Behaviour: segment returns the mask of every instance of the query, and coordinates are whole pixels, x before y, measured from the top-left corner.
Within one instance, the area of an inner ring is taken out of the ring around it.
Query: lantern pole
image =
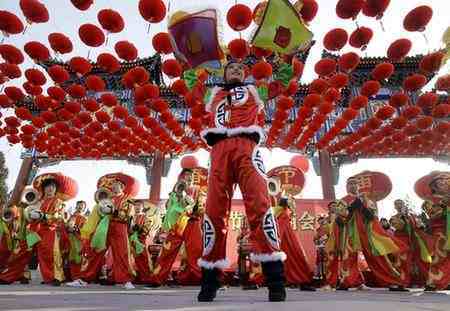
[[[157,204],[160,202],[161,198],[160,199],[161,191],[161,184],[164,166],[164,156],[165,155],[160,152],[156,151],[154,155],[152,168],[151,171],[151,179],[150,196],[149,198],[152,203]]]
[[[336,198],[333,180],[333,169],[329,152],[322,149],[319,153],[319,158],[320,172],[322,188],[323,195],[323,199],[328,200],[335,200]]]
[[[23,159],[19,173],[13,190],[8,204],[10,206],[17,205],[20,201],[22,193],[25,187],[26,186],[32,170],[33,162],[33,158],[31,157],[27,157]]]

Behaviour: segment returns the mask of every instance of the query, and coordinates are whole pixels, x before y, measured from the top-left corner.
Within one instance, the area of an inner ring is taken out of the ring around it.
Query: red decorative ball
[[[30,82],[35,85],[41,86],[45,84],[47,80],[45,76],[42,72],[37,69],[27,69],[25,72],[25,76],[28,80]]]
[[[435,73],[436,72],[440,69],[442,65],[442,61],[445,56],[446,55],[442,52],[438,51],[424,56],[419,64],[419,67],[421,71],[427,74]]]
[[[370,28],[361,26],[362,27],[357,28],[350,36],[349,43],[352,47],[359,48],[363,50],[365,49],[372,38],[373,36],[373,32]]]
[[[370,97],[376,95],[379,91],[381,87],[381,85],[378,81],[370,80],[364,83],[361,88],[361,95],[363,95],[367,97]]]
[[[48,60],[50,57],[50,53],[47,47],[41,43],[36,41],[32,41],[25,44],[24,49],[25,53],[32,59],[39,62]]]
[[[431,7],[424,5],[415,8],[406,15],[404,19],[403,24],[405,30],[412,32],[419,31],[421,32],[425,30],[426,25],[428,24],[431,19],[433,15],[433,11]]]
[[[102,78],[98,76],[94,75],[89,75],[86,79],[85,84],[88,90],[91,90],[97,92],[105,91],[106,85]]]
[[[185,96],[189,91],[184,80],[183,79],[179,79],[174,82],[171,87],[172,91],[178,95]]]
[[[265,61],[258,61],[257,63],[252,66],[252,76],[257,80],[268,78],[272,75],[272,66],[268,63]]]
[[[309,86],[309,92],[311,93],[320,94],[324,94],[329,87],[329,85],[327,81],[323,79],[318,78],[318,79],[313,80]]]
[[[410,51],[412,46],[412,42],[408,39],[399,39],[395,41],[389,46],[389,47],[387,51],[387,57],[393,61],[401,61]]]
[[[242,39],[235,39],[231,41],[230,41],[228,45],[228,49],[231,56],[236,59],[242,59],[248,56],[250,52],[250,48],[246,40]]]
[[[382,106],[384,107],[379,108],[375,115],[378,119],[382,120],[386,120],[390,118],[395,112],[395,108],[389,105]]]
[[[111,9],[104,9],[100,11],[99,11],[97,15],[98,20],[101,25],[103,29],[111,33],[117,33],[121,32],[124,28],[125,25],[122,16],[118,12]]]
[[[427,83],[427,79],[424,75],[418,74],[413,74],[405,79],[403,83],[403,90],[412,92],[417,91],[423,87]]]
[[[139,66],[131,69],[124,74],[122,78],[122,84],[126,87],[130,89],[132,89],[136,87],[136,86],[140,86],[146,84],[149,80],[150,76],[148,72],[144,67]]]
[[[167,59],[169,60],[165,60],[162,65],[162,71],[167,75],[172,78],[181,76],[183,70],[182,67],[178,61],[174,59]]]
[[[8,34],[19,34],[23,32],[24,28],[24,26],[21,20],[14,14],[10,12],[6,11],[0,11],[0,31],[4,32]]]
[[[21,71],[20,67],[18,65],[10,63],[0,63],[0,73],[2,73],[5,75],[10,79],[15,79],[21,77],[22,74]]]
[[[98,55],[97,60],[97,65],[104,70],[109,73],[113,73],[119,70],[121,66],[119,62],[116,57],[108,53],[102,53]]]
[[[440,104],[435,107],[434,108],[432,112],[433,117],[438,118],[445,118],[450,116],[450,104]]]
[[[433,118],[429,116],[422,116],[416,120],[416,124],[419,129],[424,130],[430,128],[433,123]]]
[[[282,95],[281,95],[278,100],[277,103],[277,110],[279,110],[283,111],[291,109],[294,105],[295,104],[292,98]]]
[[[138,55],[138,52],[135,46],[131,43],[127,41],[120,41],[116,43],[114,48],[119,58],[120,58],[126,61],[132,61],[136,59]]]
[[[336,6],[336,12],[337,16],[343,19],[355,19],[356,17],[362,9],[364,2],[363,0],[339,0]]]
[[[336,71],[336,61],[333,59],[329,58],[325,58],[320,60],[316,63],[314,68],[316,73],[320,76],[325,76],[325,77],[330,75]]]
[[[362,11],[363,14],[369,17],[375,17],[379,20],[383,15],[390,3],[390,0],[366,0],[363,6]]]
[[[79,27],[79,29],[78,34],[83,43],[91,47],[98,47],[102,45],[105,41],[105,36],[103,32],[100,28],[95,25],[91,24],[84,24]]]
[[[139,11],[141,15],[144,19],[145,20],[151,23],[158,23],[162,21],[166,15],[166,7],[163,1],[161,0],[140,0],[139,3]]]
[[[391,126],[395,129],[400,129],[404,128],[407,124],[408,123],[408,119],[403,116],[399,116],[399,117],[393,119],[391,123]]]
[[[367,106],[368,104],[368,100],[367,96],[361,95],[353,98],[352,99],[350,102],[350,107],[353,109],[358,110]]]
[[[379,81],[387,79],[394,73],[395,67],[390,63],[382,63],[380,64],[379,64],[372,70],[371,75],[374,80],[378,80]]]
[[[347,74],[343,73],[338,73],[331,76],[331,77],[328,82],[329,82],[330,86],[331,86],[337,89],[340,89],[344,87],[348,84],[349,80],[349,78]]]
[[[328,50],[333,51],[338,51],[342,49],[346,44],[348,40],[348,35],[347,33],[344,29],[338,28],[329,31],[325,36],[323,40],[324,47]]]
[[[416,104],[421,107],[424,108],[431,108],[435,106],[438,102],[439,100],[439,96],[435,93],[431,92],[427,92],[427,93],[422,94],[418,99]]]
[[[237,31],[241,31],[247,28],[251,24],[252,18],[252,11],[248,6],[241,4],[237,4],[232,6],[229,10],[227,14],[227,21],[229,25],[233,30]]]
[[[359,55],[353,52],[349,52],[341,55],[338,61],[339,69],[342,71],[347,73],[352,71],[358,66],[360,62],[360,58]]]
[[[342,117],[344,120],[351,121],[357,117],[359,113],[359,111],[355,109],[351,108],[347,108],[342,114]]]
[[[322,101],[322,97],[318,94],[310,94],[305,97],[304,98],[303,103],[303,107],[308,107],[312,108],[318,106]]]
[[[308,23],[312,21],[316,15],[318,11],[318,5],[316,1],[314,0],[302,0],[302,7],[300,11],[300,15],[301,15],[303,20]]]
[[[417,116],[423,113],[422,109],[420,107],[413,105],[408,105],[402,112],[402,116],[403,116],[409,120],[415,119]]]
[[[68,37],[61,33],[52,33],[48,35],[48,40],[51,47],[55,52],[62,54],[70,53],[73,49],[73,45],[71,41]]]
[[[117,105],[118,103],[118,101],[115,95],[111,93],[106,93],[101,95],[100,100],[103,104],[109,107],[113,107]]]
[[[93,0],[70,0],[74,6],[78,9],[82,11],[86,11],[93,3]]]
[[[450,91],[450,74],[449,74],[439,77],[436,83],[436,89],[440,91]]]
[[[398,108],[403,106],[409,103],[409,97],[407,94],[400,92],[398,93],[393,94],[389,100],[389,105],[394,106],[392,107]]]
[[[44,4],[43,4],[36,0],[20,0],[19,4],[22,11],[27,20],[34,23],[46,23],[49,19],[49,14],[47,9]]]
[[[173,48],[171,44],[170,35],[165,32],[161,32],[157,34],[152,38],[152,45],[156,52],[163,54],[169,54],[173,52]]]
[[[92,66],[89,61],[82,57],[75,56],[77,57],[73,57],[69,62],[69,65],[72,71],[81,75],[85,75],[91,71],[92,70]]]

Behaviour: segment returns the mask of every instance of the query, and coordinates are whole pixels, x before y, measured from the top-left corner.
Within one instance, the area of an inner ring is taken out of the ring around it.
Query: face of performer
[[[137,214],[142,213],[143,209],[143,202],[139,201],[137,201],[134,205],[136,215]]]
[[[57,188],[55,183],[52,182],[45,185],[43,191],[44,189],[44,196],[47,197],[54,197],[56,194]]]
[[[121,182],[117,181],[112,184],[112,191],[115,195],[119,195],[123,193],[124,187],[124,186]]]
[[[433,193],[437,194],[438,195],[448,195],[450,192],[450,180],[446,178],[438,178],[434,180],[430,186],[431,186]]]
[[[226,68],[225,75],[225,81],[228,83],[241,83],[244,81],[245,77],[245,67],[243,64],[239,63],[231,63],[233,64],[229,64]]]
[[[395,200],[394,203],[394,207],[396,211],[400,213],[404,211],[405,207],[405,205],[404,201],[400,200]]]
[[[80,213],[84,212],[84,211],[86,207],[86,202],[84,201],[78,201],[75,208],[76,212]]]
[[[356,181],[352,180],[349,180],[347,184],[347,189],[348,193],[353,195],[357,195],[358,191],[358,189]]]

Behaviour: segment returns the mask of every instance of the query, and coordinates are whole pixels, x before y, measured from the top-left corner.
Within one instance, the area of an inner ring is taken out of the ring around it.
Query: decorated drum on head
[[[281,191],[285,191],[288,194],[293,196],[297,195],[301,193],[304,187],[305,183],[305,177],[302,171],[296,167],[288,165],[284,166],[277,167],[271,170],[267,174],[268,178],[274,177],[278,177],[280,183]]]
[[[347,180],[347,193],[355,195],[365,194],[373,201],[379,201],[387,197],[392,190],[392,184],[388,176],[380,172],[365,171],[351,177]]]
[[[415,184],[414,188],[417,195],[424,200],[428,200],[435,201],[439,199],[450,195],[450,172],[435,171],[419,179]]]

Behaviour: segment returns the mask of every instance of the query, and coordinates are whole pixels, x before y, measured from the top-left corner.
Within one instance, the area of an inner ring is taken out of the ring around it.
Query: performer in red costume
[[[78,287],[85,286],[84,281],[91,282],[96,280],[100,272],[105,259],[106,251],[110,248],[112,253],[113,267],[113,281],[117,284],[123,284],[125,289],[133,289],[134,287],[131,282],[134,277],[135,272],[132,266],[130,248],[128,236],[128,226],[133,214],[133,207],[130,199],[137,194],[139,185],[137,181],[132,177],[121,173],[112,173],[104,176],[100,178],[97,184],[98,189],[97,194],[98,204],[90,215],[86,223],[81,230],[82,237],[90,237],[90,250],[87,256],[87,262],[82,268],[82,280],[78,279],[66,285]]]
[[[147,245],[148,245],[147,240],[153,237],[160,226],[160,215],[158,207],[150,203],[145,202],[141,200],[137,200],[133,203],[135,212],[132,224],[130,240],[134,250],[136,273],[135,283],[142,284],[150,283],[152,279],[151,274],[153,269],[151,260]]]
[[[15,217],[13,208],[9,207],[0,206],[0,271],[5,267],[7,263],[11,253],[13,245],[13,241],[12,232],[14,228]]]
[[[385,175],[379,173],[369,172],[364,172],[348,179],[347,184],[347,190],[348,194],[343,200],[348,204],[350,212],[350,219],[348,223],[349,237],[352,241],[353,247],[356,251],[361,250],[372,273],[379,283],[388,284],[391,290],[406,291],[407,281],[393,265],[387,255],[392,254],[399,254],[407,251],[407,246],[399,240],[392,236],[383,229],[377,218],[376,206],[371,197],[378,195],[373,188],[376,186],[375,176]],[[390,182],[386,175],[385,183]]]
[[[35,223],[30,225],[40,238],[36,248],[39,267],[44,283],[58,286],[64,281],[63,262],[63,252],[67,252],[69,243],[65,231],[63,219],[63,201],[71,198],[75,196],[77,192],[77,185],[73,180],[66,176],[59,174],[48,173],[37,177],[33,183],[33,188],[40,192],[41,198],[37,204],[36,208],[31,208],[30,217]]]
[[[224,73],[225,87],[216,87],[209,92],[206,101],[206,109],[212,116],[208,129],[202,131],[202,137],[211,148],[210,157],[210,170],[208,184],[208,193],[203,227],[204,243],[203,257],[199,261],[199,265],[202,269],[202,283],[201,290],[198,296],[198,301],[212,301],[216,296],[216,292],[220,286],[219,279],[219,270],[229,266],[226,257],[227,222],[230,210],[234,184],[238,184],[243,195],[248,219],[255,248],[251,257],[252,261],[261,262],[263,270],[269,290],[269,301],[284,301],[286,297],[284,278],[283,262],[287,256],[280,249],[277,226],[271,207],[267,187],[263,163],[257,147],[266,138],[261,126],[264,119],[262,116],[264,104],[255,87],[251,85],[243,85],[245,77],[245,66],[240,63],[231,61],[225,66]]]
[[[70,275],[71,279],[74,280],[81,278],[81,262],[83,257],[82,250],[82,244],[80,230],[86,221],[85,211],[86,209],[86,201],[77,201],[75,211],[69,218],[67,222],[66,227],[69,235],[70,247],[69,257]]]
[[[450,284],[450,172],[433,172],[417,181],[415,187],[416,192],[420,197],[430,201],[426,202],[423,207],[429,218],[428,228],[432,236],[432,244],[431,249],[433,254],[428,276],[427,281],[426,291],[445,290]]]
[[[195,169],[185,169],[180,175],[178,181],[170,195],[166,205],[166,213],[162,227],[168,233],[156,262],[153,272],[153,277],[152,286],[158,286],[166,282],[168,278],[176,258],[184,244],[186,252],[186,256],[182,266],[176,278],[180,284],[187,285],[199,284],[201,277],[201,271],[197,265],[197,261],[200,257],[202,252],[202,246],[199,242],[201,239],[201,225],[200,223],[204,208],[204,201],[205,195],[204,191],[199,191],[193,182],[196,174]]]
[[[345,201],[339,200],[329,204],[329,210],[330,224],[329,228],[328,239],[325,245],[326,260],[325,269],[325,273],[326,287],[331,288],[347,289],[352,288],[361,288],[364,282],[363,276],[358,268],[358,253],[348,232],[348,224],[350,215],[348,205]]]
[[[419,281],[421,286],[425,284],[429,269],[432,257],[430,248],[427,243],[430,239],[424,231],[424,225],[420,219],[409,210],[404,201],[400,200],[394,200],[394,207],[397,213],[390,218],[390,224],[395,229],[394,236],[408,246],[408,251],[395,256],[395,262],[394,266],[399,270],[405,283],[410,286],[413,280],[413,279]]]

